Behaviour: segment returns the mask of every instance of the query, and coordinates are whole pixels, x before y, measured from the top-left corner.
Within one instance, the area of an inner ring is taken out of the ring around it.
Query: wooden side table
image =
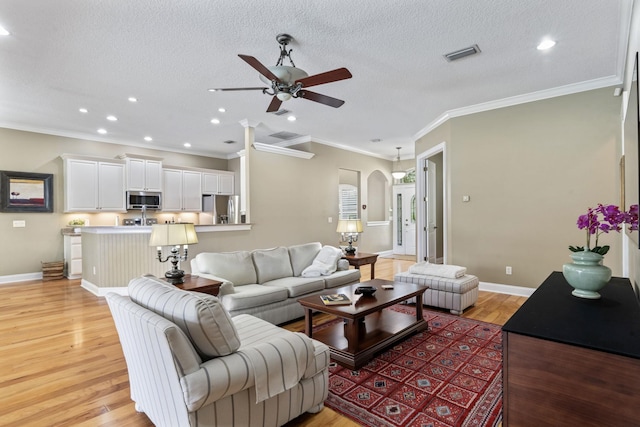
[[[357,252],[355,255],[345,255],[341,258],[348,260],[349,264],[359,270],[360,266],[370,264],[371,266],[371,280],[375,279],[375,264],[378,258],[378,254],[373,254]]]
[[[185,274],[184,279],[184,284],[174,285],[179,288],[187,291],[191,291],[205,293],[210,295],[217,296],[222,282],[205,278],[198,276],[193,276],[189,274]]]

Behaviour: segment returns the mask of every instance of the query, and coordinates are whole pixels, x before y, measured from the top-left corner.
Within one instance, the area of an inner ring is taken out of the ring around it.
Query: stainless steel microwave
[[[127,191],[126,195],[127,199],[127,209],[134,210],[142,209],[144,205],[147,209],[154,210],[158,210],[162,208],[162,193],[158,192],[138,191]]]

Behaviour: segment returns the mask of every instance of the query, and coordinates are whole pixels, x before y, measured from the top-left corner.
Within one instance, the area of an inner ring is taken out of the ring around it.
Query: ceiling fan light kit
[[[260,79],[270,87],[222,88],[208,89],[212,92],[219,91],[260,90],[264,93],[273,97],[266,112],[274,112],[279,110],[282,102],[294,98],[303,98],[336,108],[344,104],[343,100],[338,99],[306,90],[305,88],[351,78],[351,74],[345,67],[310,76],[306,71],[296,67],[291,58],[291,49],[287,50],[287,46],[293,38],[285,33],[275,36],[280,46],[280,56],[275,66],[269,67],[265,66],[253,56],[239,54],[238,56],[260,73]],[[285,60],[289,61],[290,65],[284,65]]]

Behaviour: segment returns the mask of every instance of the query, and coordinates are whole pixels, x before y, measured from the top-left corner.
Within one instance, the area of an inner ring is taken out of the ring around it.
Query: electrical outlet
[[[24,220],[14,220],[13,223],[13,227],[16,228],[22,228],[26,227],[26,221]]]
[[[332,217],[328,217],[328,223],[332,223],[333,222],[333,218]]]
[[[510,266],[506,266],[506,273],[507,275],[511,275],[512,273],[512,267]]]

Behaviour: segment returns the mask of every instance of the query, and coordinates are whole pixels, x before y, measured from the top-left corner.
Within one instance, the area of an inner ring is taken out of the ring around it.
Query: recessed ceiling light
[[[185,145],[183,146],[187,148],[191,147],[191,144],[188,142],[186,142],[182,145]]]
[[[297,118],[295,116],[291,115],[287,117],[287,120],[293,122],[294,120],[295,122]]]
[[[88,113],[88,110],[85,108],[81,108],[80,107],[79,112],[87,114],[85,113]]]
[[[6,36],[10,35],[9,31],[4,28],[5,27],[0,26],[0,36]]]
[[[220,124],[220,120],[216,118],[213,118],[210,122],[213,124]]]
[[[118,120],[116,116],[110,115],[106,117],[108,119],[106,120],[112,121],[116,121]]]
[[[548,39],[544,40],[537,46],[538,51],[539,50],[546,50],[554,46],[556,43],[555,41]]]
[[[221,107],[221,108],[218,109],[218,111],[222,113],[226,112],[226,109]]]
[[[105,129],[101,128],[96,131],[100,134],[107,134],[107,131]]]
[[[144,139],[145,141],[149,142],[153,141],[153,138],[149,136],[145,136]]]
[[[130,97],[129,96],[128,101],[133,103],[137,102],[137,98],[135,97]]]
[[[214,88],[209,88],[208,91],[211,92],[215,92],[218,90]]]

